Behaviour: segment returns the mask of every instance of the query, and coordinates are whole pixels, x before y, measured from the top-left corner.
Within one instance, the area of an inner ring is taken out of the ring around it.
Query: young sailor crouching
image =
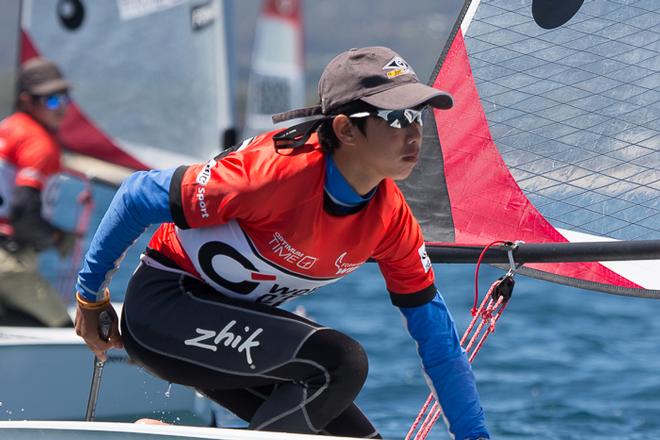
[[[132,358],[163,380],[192,386],[248,422],[251,429],[373,438],[381,436],[354,402],[367,376],[367,359],[363,348],[349,336],[276,307],[282,303],[336,281],[373,257],[379,263],[393,304],[403,312],[408,330],[417,343],[425,371],[444,410],[451,432],[459,439],[489,438],[472,370],[460,346],[455,325],[434,284],[433,269],[425,251],[421,230],[394,181],[408,177],[420,155],[422,114],[426,108],[448,109],[453,105],[450,95],[420,83],[412,68],[397,54],[384,46],[345,51],[327,64],[319,83],[320,106],[275,115],[275,121],[311,116],[313,120],[255,137],[203,164],[133,174],[121,187],[100,224],[79,275],[77,332],[101,359],[108,348],[124,346]],[[111,271],[126,249],[149,224],[160,224],[127,287],[120,332],[106,289]],[[107,344],[98,337],[98,314],[107,309],[115,319]]]

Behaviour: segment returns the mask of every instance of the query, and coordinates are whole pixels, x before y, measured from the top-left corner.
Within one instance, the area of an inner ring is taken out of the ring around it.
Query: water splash
[[[172,383],[169,383],[166,392],[164,394],[166,398],[170,398],[171,394]]]

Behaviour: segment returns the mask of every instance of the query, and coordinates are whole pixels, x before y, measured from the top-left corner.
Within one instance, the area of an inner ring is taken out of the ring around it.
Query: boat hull
[[[31,328],[27,327],[0,327],[0,420],[63,420],[84,420],[93,370],[93,355],[72,329]],[[102,420],[117,420],[132,421],[140,417],[148,417],[174,421],[183,420],[187,423],[204,425],[210,422],[208,403],[190,388],[169,384],[152,376],[132,363],[123,350],[111,350],[104,368],[96,411],[96,418]]]

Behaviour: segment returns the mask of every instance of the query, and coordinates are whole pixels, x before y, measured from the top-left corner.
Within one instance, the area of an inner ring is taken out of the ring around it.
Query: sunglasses
[[[397,128],[404,128],[414,123],[418,123],[421,127],[423,124],[423,113],[430,107],[425,107],[418,110],[412,109],[390,110],[380,110],[376,112],[361,112],[348,115],[349,118],[362,118],[372,116],[378,117],[387,122],[390,127]]]
[[[57,110],[68,105],[70,102],[70,96],[66,93],[55,93],[50,95],[39,97],[40,102],[49,110]]]
[[[306,121],[291,127],[280,132],[273,136],[276,151],[288,149],[294,149],[303,145],[309,138],[312,133],[317,130],[320,124],[327,120],[335,117],[337,115],[332,115]],[[420,109],[382,110],[370,112],[360,112],[348,115],[349,118],[363,118],[373,116],[378,117],[386,121],[390,127],[397,128],[404,128],[416,122],[421,126],[423,126],[423,113],[431,107],[427,106]]]

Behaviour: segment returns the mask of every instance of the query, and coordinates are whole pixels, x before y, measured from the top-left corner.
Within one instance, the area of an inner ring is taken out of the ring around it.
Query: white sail
[[[265,0],[256,28],[247,96],[247,107],[244,133],[249,136],[272,130],[277,126],[272,123],[271,116],[290,109],[304,107],[305,101],[304,61],[303,62],[301,1],[297,0]]]
[[[219,0],[201,3],[190,1],[139,1],[127,0],[96,2],[63,2],[52,0],[35,1],[25,0],[22,15],[23,29],[35,53],[56,61],[73,84],[72,96],[80,115],[64,124],[61,137],[70,150],[109,163],[131,168],[163,168],[207,159],[220,151],[227,142],[233,142],[234,120],[231,50],[226,32],[229,19],[226,2]],[[23,58],[33,55],[24,47]],[[84,129],[79,119],[84,119],[88,125]]]

